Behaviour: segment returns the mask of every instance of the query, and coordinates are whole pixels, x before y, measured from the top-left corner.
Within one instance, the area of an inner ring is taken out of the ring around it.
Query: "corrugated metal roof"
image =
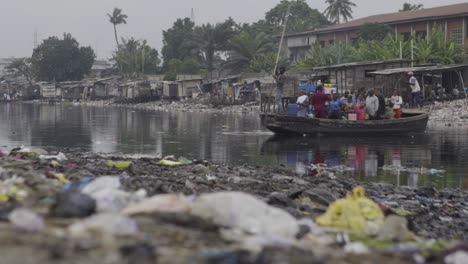
[[[374,75],[385,75],[404,74],[410,72],[418,73],[435,72],[440,72],[451,71],[459,69],[468,68],[468,64],[454,64],[452,65],[437,65],[433,66],[417,67],[398,68],[382,70],[369,73],[369,74]]]
[[[411,11],[382,14],[370,16],[358,19],[345,23],[333,25],[321,28],[315,30],[289,34],[286,36],[297,36],[315,33],[318,34],[346,30],[362,26],[367,23],[397,24],[411,21],[440,19],[446,17],[461,16],[468,15],[468,3],[464,3],[444,6]]]
[[[411,60],[405,59],[391,59],[393,60],[377,61],[361,62],[349,63],[334,65],[329,66],[317,67],[313,68],[313,70],[326,70],[330,69],[347,68],[357,67],[361,66],[374,65],[387,64],[394,63],[398,63],[411,62]]]

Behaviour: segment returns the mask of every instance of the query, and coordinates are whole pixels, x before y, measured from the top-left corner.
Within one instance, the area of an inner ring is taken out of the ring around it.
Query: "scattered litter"
[[[365,233],[372,234],[376,233],[383,224],[384,220],[384,216],[379,206],[369,199],[365,197],[365,191],[363,187],[359,186],[354,189],[352,195],[348,194],[346,198],[338,200],[330,205],[326,213],[316,218],[316,221],[319,225],[351,230],[360,233]]]
[[[197,198],[194,203],[192,209],[192,214],[215,223],[221,226],[239,229],[249,234],[271,237],[295,238],[299,230],[299,226],[295,218],[286,212],[280,209],[270,206],[264,202],[248,194],[237,192],[220,192],[218,193],[204,194]]]
[[[20,208],[21,209],[16,209],[10,213],[9,217],[8,217],[10,222],[19,230],[29,232],[36,232],[41,230],[45,228],[45,223],[43,218],[36,213],[28,209],[24,209]]]
[[[68,160],[65,154],[61,152],[60,152],[56,155],[40,155],[39,158],[42,159],[47,160],[51,160],[64,161]]]
[[[88,231],[99,231],[119,236],[123,236],[136,235],[138,232],[138,227],[136,221],[128,217],[117,214],[97,214],[83,220],[74,224],[69,227],[69,231],[73,237],[80,236],[84,233]]]
[[[105,162],[105,165],[112,168],[122,169],[128,169],[131,165],[132,167],[132,162],[130,161],[115,162],[113,161],[109,161]]]
[[[179,166],[183,165],[183,163],[174,161],[166,160],[162,160],[158,163],[161,165],[168,166]]]
[[[192,203],[190,199],[183,195],[179,194],[164,194],[162,195],[157,195],[144,200],[138,203],[131,204],[121,212],[124,214],[131,215],[145,214],[156,213],[190,213]]]

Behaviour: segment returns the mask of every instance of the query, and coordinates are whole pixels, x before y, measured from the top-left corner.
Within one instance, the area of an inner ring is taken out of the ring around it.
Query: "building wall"
[[[409,38],[412,35],[419,37],[426,37],[434,27],[438,27],[442,29],[447,29],[447,38],[457,40],[457,43],[461,45],[465,48],[465,51],[468,55],[468,17],[463,18],[459,18],[439,20],[432,20],[410,23],[404,23],[391,26],[395,34],[404,35]],[[304,43],[308,41],[310,46],[314,44],[314,40],[319,44],[325,47],[332,45],[338,42],[350,42],[357,39],[359,30],[355,28],[354,30],[350,30],[331,33],[318,34],[315,39],[314,35],[298,37],[292,37],[286,40],[287,46],[289,48],[287,52],[289,57],[295,60],[299,59],[307,53],[304,50],[310,49],[310,47],[305,47],[300,49],[296,49],[300,43]]]

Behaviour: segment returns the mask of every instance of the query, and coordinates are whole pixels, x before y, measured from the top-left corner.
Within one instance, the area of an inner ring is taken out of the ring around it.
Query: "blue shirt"
[[[346,105],[343,101],[339,100],[335,100],[335,101],[330,102],[330,112],[336,112],[340,110],[341,108],[342,107]]]

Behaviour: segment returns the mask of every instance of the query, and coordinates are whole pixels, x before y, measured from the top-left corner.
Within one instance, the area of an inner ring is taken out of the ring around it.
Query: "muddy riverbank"
[[[0,251],[3,261],[10,264],[41,263],[361,263],[366,262],[403,263],[441,263],[450,253],[445,250],[464,240],[468,230],[468,194],[460,190],[447,190],[437,191],[431,188],[414,189],[374,183],[362,183],[369,198],[381,205],[387,215],[406,215],[407,227],[386,225],[383,231],[392,240],[388,241],[372,236],[353,233],[343,236],[343,231],[325,229],[314,224],[316,217],[324,213],[329,205],[353,190],[359,184],[354,178],[340,178],[327,171],[314,171],[301,176],[287,169],[244,166],[226,166],[203,161],[189,161],[185,159],[163,162],[159,159],[145,158],[133,160],[75,153],[70,150],[63,150],[67,155],[52,157],[14,153],[0,158],[1,197],[0,210],[0,236],[3,242]],[[213,222],[194,214],[197,208],[191,206],[201,199],[220,206],[221,200],[211,201],[205,194],[222,194],[240,192],[252,195],[244,198],[252,202],[235,206],[234,200],[214,212],[228,211],[230,215],[225,223]],[[270,219],[278,228],[273,232],[285,234],[291,218],[298,231],[294,239],[272,236],[267,229],[259,233],[255,231],[239,234],[233,226],[257,226],[256,221],[246,223],[249,214],[257,214],[258,221],[268,224],[268,210],[278,210],[265,208],[246,214],[242,213],[251,206],[268,206],[279,209],[278,219]],[[98,205],[91,211],[83,202],[87,199],[73,199],[67,196],[73,193],[89,193]],[[94,179],[108,180],[103,188]],[[145,197],[157,198],[144,204]],[[18,212],[18,208],[26,208],[28,213]],[[18,220],[15,215],[29,215]],[[130,211],[139,213],[124,214]]]

